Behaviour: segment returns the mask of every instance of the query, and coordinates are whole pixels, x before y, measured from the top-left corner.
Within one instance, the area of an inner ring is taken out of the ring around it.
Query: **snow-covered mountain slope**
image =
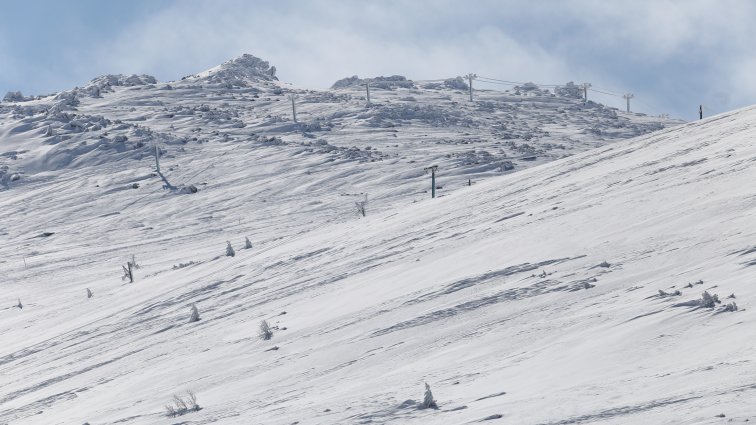
[[[702,424],[754,420],[753,325],[756,197],[750,187],[754,179],[756,107],[606,145],[546,164],[560,149],[547,149],[557,131],[530,140],[542,147],[533,167],[500,177],[497,170],[458,161],[457,152],[504,149],[497,160],[516,156],[491,125],[508,108],[530,108],[529,127],[557,117],[575,152],[602,143],[575,129],[602,107],[582,108],[578,102],[539,95],[543,103],[514,102],[515,94],[490,93],[493,113],[464,102],[465,93],[448,92],[454,101],[441,103],[442,89],[418,89],[426,104],[476,124],[386,118],[383,113],[407,102],[401,89],[377,92],[390,103],[365,109],[356,92],[300,92],[300,125],[285,120],[287,87],[273,79],[251,81],[248,87],[206,87],[204,79],[218,70],[169,84],[103,85],[97,97],[61,95],[3,107],[0,142],[9,171],[0,198],[0,272],[3,278],[0,321],[0,424],[226,423],[231,424],[471,423],[486,420],[523,424],[637,423]],[[202,410],[167,418],[164,406],[190,389]],[[440,198],[430,199],[423,167],[439,161]],[[160,140],[162,178],[151,171],[150,143]],[[427,381],[440,409],[418,409]],[[121,267],[135,255],[134,284],[121,281]],[[619,115],[611,120],[640,128],[647,117]],[[258,338],[262,319],[274,326],[272,340]],[[357,218],[353,206],[369,194],[366,217]],[[378,116],[399,126],[386,128],[369,124]],[[552,113],[557,102],[572,102],[566,113]],[[197,305],[201,320],[189,324],[191,304]],[[226,256],[226,240],[235,248],[235,257]],[[516,169],[531,163],[514,159]]]

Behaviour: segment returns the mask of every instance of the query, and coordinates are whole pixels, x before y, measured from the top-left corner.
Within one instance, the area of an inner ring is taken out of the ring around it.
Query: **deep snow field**
[[[366,105],[364,87],[344,81],[327,91],[302,91],[277,80],[267,62],[247,55],[205,72],[164,84],[148,76],[104,76],[74,90],[36,99],[8,99],[0,108],[0,424],[473,424],[711,424],[756,421],[756,352],[754,318],[756,263],[756,108],[748,108],[688,124],[615,110],[568,94],[535,89],[475,92],[475,101],[451,83],[392,80],[371,90],[371,105]],[[190,390],[202,409],[169,418],[164,407]],[[430,199],[429,165],[439,165],[437,198]],[[427,382],[439,409],[419,409]],[[134,255],[134,283],[122,279],[122,268]],[[274,328],[270,341],[258,337],[262,319]],[[298,123],[293,122],[288,94],[296,93]],[[354,206],[368,195],[366,217],[357,216]],[[154,145],[160,150],[161,175],[155,174]],[[190,323],[191,304],[197,305],[201,320]],[[226,240],[236,255],[226,256]]]

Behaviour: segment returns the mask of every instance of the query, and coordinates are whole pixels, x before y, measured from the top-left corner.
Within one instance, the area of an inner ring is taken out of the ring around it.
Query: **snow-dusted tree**
[[[707,292],[709,291],[704,291],[701,298],[700,302],[700,306],[706,308],[714,308],[717,304],[721,303],[720,302],[717,295],[716,294],[712,295]]]
[[[260,324],[260,328],[259,337],[264,340],[269,340],[271,339],[273,335],[273,331],[266,320],[263,320]]]
[[[19,297],[17,305],[15,307],[19,308],[20,309],[24,308],[23,307],[23,303],[22,305],[21,301]]]
[[[191,306],[191,310],[189,322],[190,323],[196,322],[200,320],[200,315],[196,306],[197,305],[193,303]]]
[[[188,391],[187,392],[187,399],[186,401],[189,409],[193,411],[198,411],[201,409],[196,400],[196,395],[190,390]]]
[[[436,401],[433,397],[430,387],[426,382],[425,385],[425,390],[424,399],[420,407],[423,409],[431,408],[438,409]]]
[[[89,288],[86,289],[87,295],[87,297],[88,299],[92,297],[93,295],[93,294]]]
[[[245,237],[245,249],[251,249],[253,247],[251,241],[247,238],[249,237]]]
[[[362,216],[363,217],[367,216],[366,215],[366,210],[368,203],[368,196],[369,195],[365,194],[364,200],[355,202],[356,210],[357,214]]]
[[[226,256],[234,257],[235,256],[235,252],[229,241],[227,241]]]

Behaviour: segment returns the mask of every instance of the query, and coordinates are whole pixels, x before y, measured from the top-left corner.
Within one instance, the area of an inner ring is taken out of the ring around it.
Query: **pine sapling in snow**
[[[235,256],[235,252],[229,241],[227,241],[226,256],[234,257]]]
[[[199,321],[200,317],[196,304],[193,303],[191,307],[191,313],[189,323],[193,323]]]
[[[248,237],[245,237],[245,249],[250,249],[252,248],[252,244]]]
[[[425,384],[425,390],[424,399],[420,407],[421,409],[425,409],[429,408],[438,409],[436,401],[433,397],[430,387],[426,382]]]
[[[21,302],[19,297],[17,305],[15,307],[19,308],[20,309],[24,308],[23,307],[22,303]]]
[[[93,295],[93,294],[89,288],[86,289],[87,295],[87,297],[88,299],[92,297]]]

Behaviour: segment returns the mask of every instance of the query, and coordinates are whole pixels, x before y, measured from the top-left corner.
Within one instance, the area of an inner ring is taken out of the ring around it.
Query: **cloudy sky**
[[[595,88],[613,94],[633,93],[632,110],[657,115],[663,113],[689,120],[696,119],[699,103],[709,115],[756,103],[756,2],[745,0],[636,0],[630,1],[588,0],[552,1],[541,0],[397,1],[347,0],[203,1],[138,0],[122,1],[74,0],[3,0],[0,16],[0,96],[10,90],[20,90],[25,94],[44,94],[83,84],[95,76],[110,73],[147,73],[165,82],[207,69],[242,53],[251,53],[277,66],[279,79],[304,88],[327,88],[336,80],[349,75],[371,76],[400,74],[412,79],[436,79],[472,73],[497,79],[553,84],[590,82]],[[588,96],[613,106],[625,107],[622,97],[592,92]],[[478,85],[487,88],[508,88]]]

